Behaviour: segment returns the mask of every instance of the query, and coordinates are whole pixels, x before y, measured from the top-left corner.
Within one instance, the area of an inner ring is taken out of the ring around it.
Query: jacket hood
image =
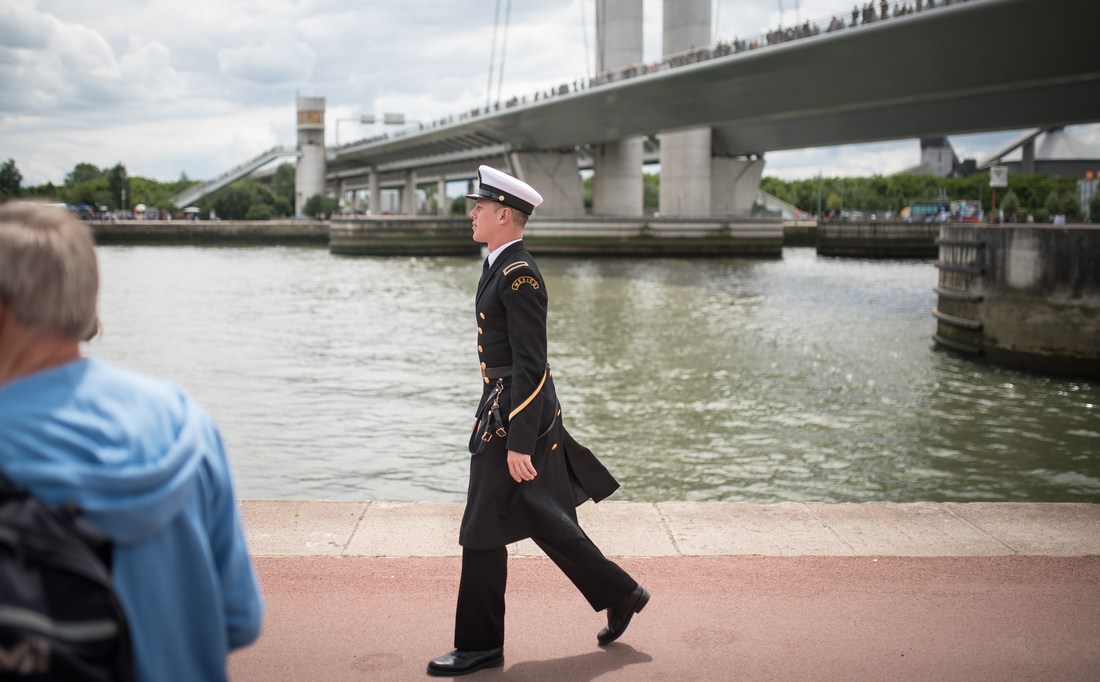
[[[218,438],[211,421],[177,386],[94,360],[81,360],[21,378],[0,388],[0,470],[51,506],[76,501],[87,518],[122,544],[137,543],[153,536],[180,512],[193,489],[192,480],[198,473],[211,438]]]

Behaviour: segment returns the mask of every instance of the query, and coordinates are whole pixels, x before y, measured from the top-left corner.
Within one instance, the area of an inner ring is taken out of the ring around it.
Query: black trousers
[[[485,650],[504,646],[505,595],[507,576],[507,547],[488,550],[463,549],[461,575],[456,613],[454,647],[461,650]],[[532,539],[547,555],[579,590],[595,611],[601,611],[617,603],[631,594],[639,584],[616,564],[605,557],[592,541],[586,536],[564,540]]]

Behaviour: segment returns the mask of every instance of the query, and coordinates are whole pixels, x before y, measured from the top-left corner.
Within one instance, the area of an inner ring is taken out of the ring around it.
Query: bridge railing
[[[666,55],[660,61],[651,63],[635,63],[602,72],[591,77],[582,77],[529,95],[514,96],[504,101],[423,123],[419,123],[417,127],[357,140],[341,145],[337,149],[399,137],[410,133],[436,128],[501,111],[600,86],[709,60],[766,48],[809,37],[870,25],[884,21],[900,20],[921,12],[933,11],[972,0],[909,0],[879,1],[858,3],[852,9],[743,38],[723,39],[713,44]]]

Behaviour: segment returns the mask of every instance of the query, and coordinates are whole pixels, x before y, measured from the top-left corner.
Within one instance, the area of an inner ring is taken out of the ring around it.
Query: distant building
[[[1007,167],[1010,174],[1038,174],[1067,177],[1084,178],[1088,172],[1095,174],[1100,170],[1100,151],[1062,128],[1049,128],[1038,134],[1032,139],[982,164],[979,168],[988,168],[998,157],[1001,165]]]
[[[949,141],[946,137],[922,137],[920,141],[921,147],[921,163],[894,174],[896,175],[934,175],[938,177],[959,177],[972,172],[976,165],[974,161],[960,162]]]

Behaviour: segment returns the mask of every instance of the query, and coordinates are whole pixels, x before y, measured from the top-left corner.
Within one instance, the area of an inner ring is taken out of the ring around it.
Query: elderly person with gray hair
[[[52,506],[74,501],[114,543],[112,579],[130,624],[138,680],[226,680],[228,651],[251,643],[259,636],[263,604],[244,538],[226,454],[216,426],[207,413],[177,386],[81,355],[79,344],[97,333],[98,270],[93,242],[86,226],[61,209],[26,203],[0,205],[0,473]]]

